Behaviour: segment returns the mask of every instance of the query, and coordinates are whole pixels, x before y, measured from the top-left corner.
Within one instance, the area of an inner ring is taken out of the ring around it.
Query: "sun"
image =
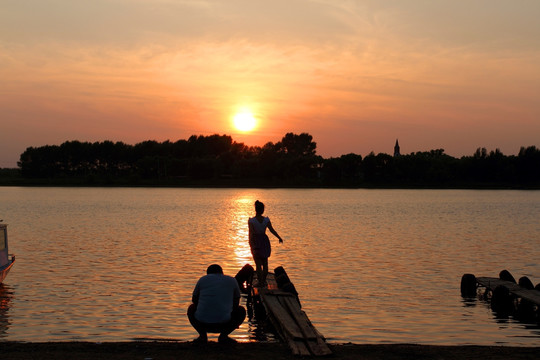
[[[243,111],[234,115],[233,119],[234,125],[236,129],[243,132],[247,132],[252,131],[255,127],[257,122],[255,118],[251,112],[247,111]]]

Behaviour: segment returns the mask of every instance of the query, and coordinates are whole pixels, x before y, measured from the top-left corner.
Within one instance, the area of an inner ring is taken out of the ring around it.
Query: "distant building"
[[[397,138],[396,141],[394,148],[394,157],[396,157],[400,156],[400,148]]]

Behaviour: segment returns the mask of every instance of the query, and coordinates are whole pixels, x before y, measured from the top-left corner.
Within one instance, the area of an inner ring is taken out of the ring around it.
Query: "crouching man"
[[[218,343],[233,343],[236,341],[227,336],[242,324],[246,316],[246,312],[245,308],[239,305],[240,301],[240,291],[237,281],[232,277],[223,274],[221,266],[214,264],[208,267],[207,274],[199,279],[194,289],[192,299],[193,304],[189,306],[187,314],[191,324],[199,334],[199,337],[193,341],[199,343],[206,343],[208,340],[207,333],[219,333]]]

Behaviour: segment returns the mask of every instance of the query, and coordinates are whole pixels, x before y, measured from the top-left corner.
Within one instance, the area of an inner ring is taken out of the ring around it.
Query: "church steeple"
[[[400,147],[398,141],[398,139],[396,139],[396,142],[394,148],[394,157],[400,156]]]

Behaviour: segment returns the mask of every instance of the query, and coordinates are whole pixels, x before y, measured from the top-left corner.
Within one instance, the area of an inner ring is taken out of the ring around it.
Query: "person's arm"
[[[252,225],[250,221],[248,219],[248,238],[251,243],[252,235]]]
[[[269,220],[268,227],[268,228],[271,233],[278,238],[280,243],[283,243],[283,240],[282,239],[277,232],[276,232],[272,226],[271,222]]]

